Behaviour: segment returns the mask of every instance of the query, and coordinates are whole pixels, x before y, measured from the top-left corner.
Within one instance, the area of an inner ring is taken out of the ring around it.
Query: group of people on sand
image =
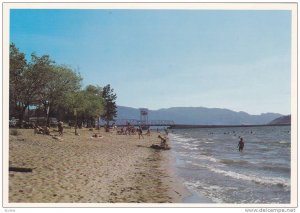
[[[160,142],[159,146],[158,144],[152,144],[150,147],[154,149],[161,150],[169,150],[170,148],[167,143],[168,138],[166,137],[168,136],[164,136],[158,135],[159,140],[160,138]]]
[[[34,128],[34,134],[38,134],[51,135],[49,127],[47,126],[42,127],[38,125],[35,125]]]
[[[113,129],[117,129],[117,134],[122,135],[136,135],[136,133],[138,134],[139,138],[144,138],[143,135],[143,131],[141,127],[135,128],[129,124],[128,123],[126,127],[127,128],[123,127],[119,130],[116,128]],[[50,133],[50,129],[49,126],[46,126],[42,127],[38,125],[34,125],[34,134],[42,134],[51,136],[55,136]],[[165,131],[166,137],[162,137],[160,134],[158,137],[161,141],[160,143],[160,147],[163,149],[167,149],[168,148],[167,139],[168,131],[166,128]],[[244,141],[242,137],[239,137],[240,139],[237,146],[239,152],[243,152],[244,147],[245,145]],[[59,136],[63,136],[63,123],[62,121],[58,121],[58,130]],[[91,138],[101,138],[104,137],[97,133],[94,133]],[[145,134],[145,135],[150,136],[150,129],[148,128],[146,133]]]
[[[34,124],[34,134],[42,134],[44,135],[55,136],[51,134],[49,126],[47,125],[43,127],[42,127],[38,125]],[[58,121],[58,130],[59,136],[63,136],[63,123],[62,121]]]
[[[130,135],[138,133],[139,139],[144,137],[143,135],[151,136],[150,135],[151,133],[149,127],[144,135],[143,133],[143,131],[141,127],[136,128],[132,127],[134,126],[128,125],[124,131],[124,127],[120,129],[122,130],[115,129],[117,130],[117,134],[122,134],[126,135],[128,134]],[[160,143],[159,145],[155,144],[152,144],[151,148],[166,150],[170,149],[167,143],[168,138],[167,137],[168,133],[169,132],[165,131],[165,136],[158,135],[159,140],[160,138]],[[43,127],[36,125],[35,125],[34,129],[34,133],[36,134],[40,134],[52,136],[54,138],[60,140],[62,140],[62,138],[60,138],[55,135],[51,134],[49,126],[45,126]],[[59,136],[63,136],[63,123],[62,121],[58,121],[58,126],[57,124]],[[104,137],[99,133],[93,133],[91,137],[91,139],[100,139]]]
[[[136,128],[133,126],[129,124],[128,123],[126,127],[123,127],[119,129],[117,129],[117,134],[120,135],[134,135],[138,134],[139,138],[140,140],[140,138],[144,138],[143,136],[143,134],[144,136],[143,131],[141,127]],[[150,129],[148,128],[146,133],[145,134],[145,135],[150,136],[151,132],[150,134]]]
[[[102,135],[98,133],[94,133],[91,138],[94,139],[99,139],[104,137]]]
[[[132,126],[128,126],[125,128],[126,127],[122,127],[122,128],[117,130],[117,134],[122,135],[136,135],[136,133],[137,129],[136,129]]]
[[[143,136],[143,132],[142,128],[140,127],[138,128],[137,129],[137,130],[139,138],[140,140],[141,137],[144,138]],[[150,129],[148,128],[146,133],[144,135],[149,136],[151,135]]]
[[[161,143],[160,144],[161,148],[166,149],[168,148],[167,139],[167,137],[163,137],[160,135],[157,137],[161,139]]]

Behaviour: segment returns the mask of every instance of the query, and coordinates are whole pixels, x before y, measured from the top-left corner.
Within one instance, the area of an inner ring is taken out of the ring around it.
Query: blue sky
[[[111,84],[118,96],[117,104],[132,107],[146,107],[150,109],[155,109],[182,106],[226,108],[237,111],[243,111],[253,114],[272,112],[290,114],[291,96],[291,11],[269,11],[183,10],[15,10],[10,12],[10,41],[15,43],[17,47],[29,57],[32,52],[42,55],[49,54],[56,63],[69,65],[80,72],[83,78],[83,86],[94,84],[101,86]]]

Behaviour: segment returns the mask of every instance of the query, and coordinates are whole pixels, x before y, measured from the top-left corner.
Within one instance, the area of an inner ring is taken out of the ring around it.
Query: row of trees
[[[24,119],[25,112],[30,108],[36,111],[43,111],[47,118],[47,123],[49,123],[49,117],[57,117],[58,119],[67,121],[72,120],[77,122],[77,119],[94,124],[96,119],[102,118],[108,123],[115,118],[117,113],[116,106],[116,95],[109,84],[103,87],[93,85],[89,85],[83,89],[81,86],[82,78],[79,73],[73,70],[68,66],[56,64],[47,54],[40,57],[33,53],[29,62],[25,59],[25,54],[21,52],[12,42],[10,45],[10,75],[9,79],[10,83],[9,92],[10,117],[18,117],[21,124]]]

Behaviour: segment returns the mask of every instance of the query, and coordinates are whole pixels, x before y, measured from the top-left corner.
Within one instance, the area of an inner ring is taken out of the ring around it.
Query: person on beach
[[[161,139],[161,147],[165,149],[167,148],[167,142],[166,138],[165,138],[160,135],[157,137]]]
[[[48,126],[44,126],[43,133],[47,135],[51,135],[50,132],[50,128]]]
[[[164,130],[166,135],[168,135],[168,129],[166,127]]]
[[[140,126],[137,130],[139,138],[139,140],[141,136],[144,140],[143,133],[141,128]]]
[[[149,136],[150,136],[150,129],[148,128],[146,135]]]
[[[91,138],[94,139],[100,138],[99,139],[103,137],[103,136],[98,133],[94,133],[96,134],[93,134]]]
[[[36,125],[34,129],[34,134],[43,134],[44,131],[43,128],[37,125]]]
[[[239,142],[238,145],[239,151],[242,152],[244,147],[244,142],[242,137],[241,137]]]
[[[63,122],[62,121],[58,121],[58,128],[59,136],[62,136],[63,134]]]

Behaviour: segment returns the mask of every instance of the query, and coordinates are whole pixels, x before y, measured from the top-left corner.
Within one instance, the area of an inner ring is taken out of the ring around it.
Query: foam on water
[[[230,171],[226,171],[219,169],[218,169],[211,167],[208,166],[207,168],[216,173],[222,174],[225,176],[233,178],[238,179],[249,181],[251,181],[258,184],[269,185],[281,186],[286,187],[290,187],[290,180],[283,178],[268,177],[251,175],[249,174],[244,174]]]
[[[204,195],[208,197],[211,200],[216,203],[222,203],[224,202],[220,197],[212,196],[210,192],[213,191],[220,191],[224,188],[217,186],[203,186],[203,184],[199,181],[195,181],[197,182],[184,182],[184,185],[186,185],[188,189],[192,190],[190,191],[195,191],[195,189],[201,189]]]
[[[290,127],[274,127],[270,128],[258,127],[251,131],[247,128],[217,129],[199,129],[179,130],[169,136],[171,142],[172,150],[180,163],[178,169],[178,173],[183,179],[186,186],[193,191],[199,192],[215,202],[222,203],[289,203],[290,197],[290,134],[287,133]],[[245,149],[243,153],[238,152],[237,148],[238,136],[242,136],[245,141]]]

